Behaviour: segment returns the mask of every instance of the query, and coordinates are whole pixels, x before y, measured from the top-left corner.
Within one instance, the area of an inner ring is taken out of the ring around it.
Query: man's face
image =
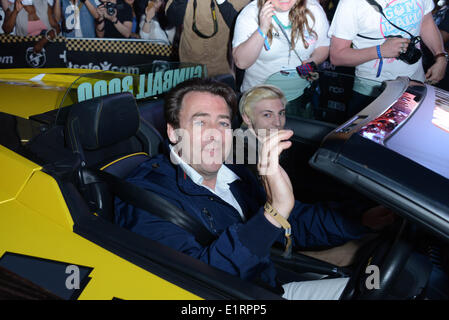
[[[229,153],[232,145],[231,116],[230,109],[224,99],[220,96],[214,95],[207,92],[199,92],[193,91],[188,93],[184,96],[179,116],[179,122],[180,128],[176,130],[168,124],[168,135],[171,142],[175,144],[181,135],[181,144],[177,146],[177,151],[181,146],[181,158],[204,177],[216,174]]]
[[[284,128],[286,120],[285,111],[285,107],[280,99],[263,99],[254,104],[251,115],[241,115],[248,127],[254,129],[256,133],[261,129],[266,129],[270,130],[274,129],[281,130]]]
[[[284,12],[290,10],[296,2],[298,0],[272,0],[272,3],[276,11],[280,12]]]

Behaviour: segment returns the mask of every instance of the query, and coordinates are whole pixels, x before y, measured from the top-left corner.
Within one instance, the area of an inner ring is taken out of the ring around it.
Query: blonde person
[[[330,40],[327,35],[329,24],[323,9],[317,0],[291,0],[287,1],[273,0],[258,0],[252,2],[244,8],[237,18],[233,40],[233,56],[236,66],[245,70],[241,91],[245,91],[256,85],[264,83],[270,78],[268,82],[283,88],[289,102],[301,96],[304,88],[308,86],[308,81],[300,77],[294,69],[298,66],[312,62],[318,65],[328,57]]]

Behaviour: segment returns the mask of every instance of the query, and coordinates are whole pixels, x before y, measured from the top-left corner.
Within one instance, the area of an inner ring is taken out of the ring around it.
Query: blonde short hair
[[[275,86],[266,84],[261,84],[263,85],[258,85],[253,87],[245,92],[242,96],[239,103],[239,111],[241,115],[245,114],[252,119],[252,111],[255,104],[262,100],[269,99],[280,99],[284,107],[286,106],[287,100],[282,90]]]

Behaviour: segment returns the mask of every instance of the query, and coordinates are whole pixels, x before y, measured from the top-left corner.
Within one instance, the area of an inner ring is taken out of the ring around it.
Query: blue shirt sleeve
[[[301,248],[317,248],[337,246],[351,240],[358,239],[368,231],[368,229],[355,220],[343,215],[342,210],[344,207],[338,204],[325,203],[309,204],[305,204],[295,201],[295,205],[289,218],[289,221],[292,227],[293,245],[296,249]]]

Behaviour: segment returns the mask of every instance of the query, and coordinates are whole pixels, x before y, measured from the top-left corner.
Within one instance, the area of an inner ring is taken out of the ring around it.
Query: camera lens
[[[106,5],[107,14],[111,16],[113,16],[115,14],[116,10],[116,4],[111,2],[107,2]]]

